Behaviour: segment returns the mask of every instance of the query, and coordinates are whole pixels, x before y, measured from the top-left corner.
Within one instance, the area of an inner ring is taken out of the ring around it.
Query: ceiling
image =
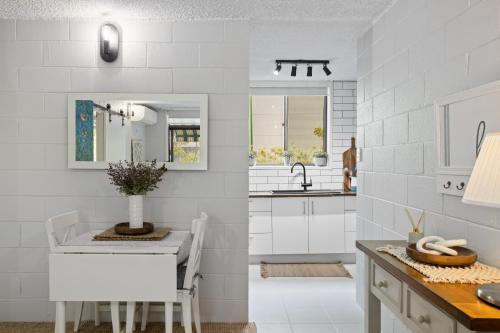
[[[44,19],[61,18],[87,18],[105,15],[121,18],[135,18],[172,21],[181,20],[247,19],[251,22],[251,36],[250,69],[252,80],[263,80],[276,79],[272,74],[275,58],[301,58],[328,59],[332,61],[333,75],[327,79],[356,79],[356,37],[386,8],[391,4],[394,0],[0,0],[0,18],[40,18]],[[312,80],[325,80],[320,67],[313,72]],[[290,79],[288,67],[284,67],[278,80]],[[305,68],[300,68],[295,80],[305,79]]]

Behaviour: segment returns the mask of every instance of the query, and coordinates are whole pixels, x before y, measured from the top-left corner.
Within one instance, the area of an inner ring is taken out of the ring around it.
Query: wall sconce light
[[[110,23],[106,23],[101,26],[100,31],[100,55],[102,59],[106,62],[112,62],[116,60],[118,56],[119,52],[119,31],[116,25]]]

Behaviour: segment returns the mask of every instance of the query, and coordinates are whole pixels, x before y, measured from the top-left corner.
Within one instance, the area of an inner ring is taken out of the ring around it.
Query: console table
[[[409,327],[414,333],[451,333],[500,332],[500,309],[483,302],[476,295],[478,284],[449,284],[424,282],[424,276],[420,273],[389,254],[376,251],[377,247],[389,244],[396,246],[407,246],[405,241],[365,241],[356,241],[356,247],[364,254],[364,333],[380,333],[380,304],[382,303]]]

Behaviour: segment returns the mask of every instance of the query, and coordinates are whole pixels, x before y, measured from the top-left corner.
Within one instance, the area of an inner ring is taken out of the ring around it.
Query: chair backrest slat
[[[193,239],[187,264],[186,273],[183,286],[184,289],[192,289],[196,275],[199,273],[199,269],[201,260],[201,254],[203,243],[208,217],[206,213],[201,213],[201,216],[192,222],[192,227]]]
[[[76,227],[79,223],[78,212],[76,211],[72,211],[49,218],[46,222],[46,228],[48,239],[49,244],[51,251],[54,251],[56,246],[57,246],[63,242],[68,241],[76,236]],[[64,236],[60,239],[57,235],[60,231]]]

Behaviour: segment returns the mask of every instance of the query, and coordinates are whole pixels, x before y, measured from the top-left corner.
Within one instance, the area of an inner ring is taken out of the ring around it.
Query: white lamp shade
[[[486,136],[481,148],[479,155],[476,161],[462,200],[464,203],[492,207],[500,207],[500,133],[491,133]]]

